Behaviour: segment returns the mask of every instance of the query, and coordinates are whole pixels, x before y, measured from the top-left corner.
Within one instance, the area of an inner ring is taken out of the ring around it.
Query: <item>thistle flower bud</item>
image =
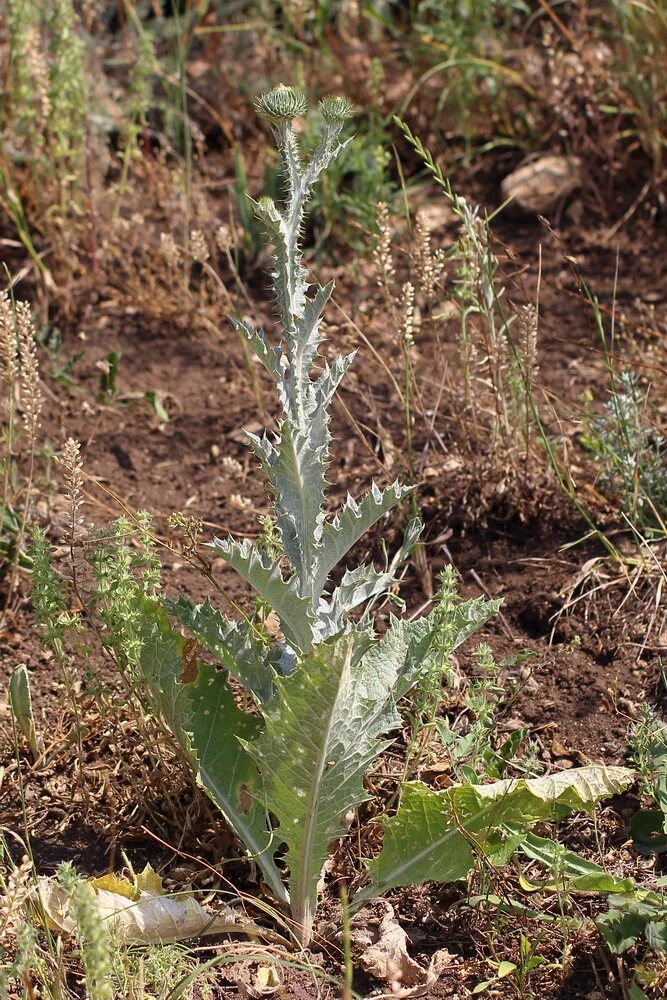
[[[342,122],[353,116],[354,112],[354,108],[352,102],[345,97],[339,96],[325,96],[319,103],[320,111],[324,119],[329,123]]]
[[[255,103],[257,110],[271,121],[289,121],[306,113],[307,109],[307,100],[305,94],[297,88],[281,85],[271,91],[261,94]]]

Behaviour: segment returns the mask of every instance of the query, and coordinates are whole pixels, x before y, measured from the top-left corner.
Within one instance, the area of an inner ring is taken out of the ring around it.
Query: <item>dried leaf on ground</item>
[[[359,965],[369,974],[375,978],[389,983],[393,995],[403,997],[423,995],[440,977],[453,958],[445,948],[437,951],[432,957],[428,967],[423,967],[408,954],[408,938],[395,917],[393,908],[389,903],[384,903],[386,910],[375,936],[375,940],[364,948],[358,958]],[[364,945],[367,940],[367,927],[362,927],[364,910],[355,919],[353,927],[353,943]]]
[[[240,994],[253,1000],[263,1000],[270,997],[277,997],[283,992],[284,986],[276,969],[273,965],[261,966],[254,971],[253,966],[246,963],[241,963],[234,977]]]
[[[172,942],[200,936],[241,930],[243,925],[237,922],[236,914],[228,907],[220,914],[208,913],[190,894],[177,897],[162,895],[160,878],[150,869],[138,876],[134,884],[113,874],[92,880],[88,884],[97,912],[119,943],[141,943]],[[40,903],[52,928],[62,933],[73,934],[76,928],[76,917],[73,901],[56,878],[42,877],[38,881],[37,892]]]

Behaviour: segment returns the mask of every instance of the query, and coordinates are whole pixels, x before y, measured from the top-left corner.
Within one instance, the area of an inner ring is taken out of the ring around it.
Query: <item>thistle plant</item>
[[[261,871],[273,897],[288,907],[302,943],[311,939],[321,880],[331,845],[345,835],[344,817],[368,798],[362,777],[388,745],[387,736],[402,725],[397,705],[407,692],[444,659],[496,612],[499,602],[476,599],[461,603],[449,593],[446,605],[415,621],[391,618],[383,636],[375,636],[372,604],[395,583],[396,569],[417,541],[420,525],[411,521],[400,550],[382,571],[367,563],[333,574],[362,535],[401,501],[410,489],[396,482],[382,491],[375,484],[359,502],[349,496],[337,514],[328,515],[325,506],[332,398],[354,355],[338,356],[329,364],[319,354],[321,318],[334,285],[309,284],[300,243],[306,207],[317,179],[344,147],[339,135],[352,110],[345,99],[328,97],[319,104],[323,125],[318,145],[306,161],[300,150],[292,120],[306,111],[306,97],[294,88],[281,87],[260,97],[256,105],[269,123],[280,152],[287,182],[285,206],[263,197],[253,206],[272,243],[274,266],[271,276],[281,330],[275,345],[263,333],[237,320],[235,326],[275,383],[281,414],[276,435],[247,435],[271,485],[273,512],[257,542],[216,539],[210,544],[255,590],[261,608],[257,616],[239,622],[225,617],[210,603],[162,600],[138,578],[132,591],[130,574],[123,572],[123,614],[104,613],[119,589],[103,580],[93,603],[107,624],[110,641],[149,691],[153,706],[182,744],[198,778]],[[474,865],[469,836],[480,846],[502,842],[499,824],[517,821],[518,806],[527,825],[570,808],[589,808],[600,794],[621,786],[627,772],[601,776],[589,767],[583,776],[573,770],[533,789],[527,781],[455,787],[441,794],[416,781],[405,784],[397,815],[389,823],[383,853],[370,864],[371,880],[353,900],[353,907],[389,888],[435,878],[462,878]],[[264,623],[269,612],[278,623],[270,637]],[[199,661],[202,646],[216,662]]]

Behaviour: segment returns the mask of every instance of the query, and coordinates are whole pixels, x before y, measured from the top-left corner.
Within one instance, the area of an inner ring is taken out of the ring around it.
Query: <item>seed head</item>
[[[18,345],[22,391],[23,420],[30,435],[34,437],[39,421],[39,416],[42,406],[42,395],[39,380],[39,372],[35,344],[36,338],[34,325],[28,304],[24,302],[17,302],[16,307],[16,327],[18,338]]]
[[[162,255],[168,267],[175,268],[178,266],[180,259],[180,250],[172,234],[164,232],[160,234],[160,247]]]
[[[352,102],[345,97],[339,96],[326,96],[319,102],[320,112],[327,123],[341,123],[353,116],[354,112],[354,108]]]
[[[298,88],[281,85],[273,90],[261,94],[255,103],[257,110],[271,121],[277,122],[282,121],[286,122],[305,114],[307,110],[307,100],[305,94]]]
[[[200,229],[192,229],[190,235],[190,249],[191,255],[194,261],[200,264],[204,264],[210,255],[208,249],[205,237],[203,233]]]

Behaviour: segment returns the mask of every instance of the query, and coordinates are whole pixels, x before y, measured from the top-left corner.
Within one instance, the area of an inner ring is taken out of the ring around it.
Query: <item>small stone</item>
[[[501,182],[501,191],[503,200],[511,199],[511,205],[525,212],[546,215],[552,212],[566,196],[581,186],[581,162],[578,158],[548,154],[537,158],[521,165]]]

